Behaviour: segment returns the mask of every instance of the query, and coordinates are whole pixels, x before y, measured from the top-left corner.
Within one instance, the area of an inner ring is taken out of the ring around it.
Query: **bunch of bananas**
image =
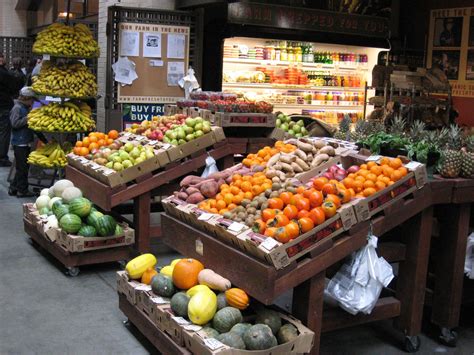
[[[39,76],[35,77],[33,82],[32,89],[39,94],[75,98],[94,97],[97,93],[97,87],[96,78],[85,65],[79,62],[71,64],[66,64],[58,66],[52,64],[48,61],[45,61],[42,66]]]
[[[98,57],[100,53],[98,43],[93,37],[91,32],[88,27],[83,24],[77,24],[73,26],[68,26],[61,23],[54,23],[39,33],[33,47],[33,52],[37,54],[49,54],[54,56],[73,57],[87,58]]]
[[[49,104],[32,110],[28,115],[28,127],[33,130],[47,132],[85,132],[93,130],[95,127],[95,123],[91,116],[91,108],[87,104],[82,102],[77,104],[77,105],[71,102],[66,102],[63,104],[53,102]]]
[[[36,165],[46,168],[53,168],[64,167],[67,163],[67,161],[64,150],[61,147],[57,142],[50,142],[42,147],[30,153],[27,161],[29,164]]]

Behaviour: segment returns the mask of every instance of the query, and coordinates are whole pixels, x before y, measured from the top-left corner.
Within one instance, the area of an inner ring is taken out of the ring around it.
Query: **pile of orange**
[[[119,132],[115,130],[110,130],[107,134],[100,132],[92,132],[86,137],[81,141],[77,141],[73,150],[74,154],[82,156],[85,156],[89,154],[103,146],[110,146],[119,135]]]
[[[230,211],[239,206],[244,199],[251,200],[265,191],[272,188],[272,181],[266,177],[263,172],[256,172],[253,176],[236,174],[232,176],[232,182],[229,184],[224,184],[220,186],[220,192],[215,197],[201,202],[198,206],[202,209],[212,213],[218,213],[222,215],[226,212]]]
[[[355,173],[349,174],[342,182],[346,188],[354,191],[356,197],[368,197],[385,188],[393,184],[407,175],[408,171],[399,158],[390,159],[390,158],[385,157],[380,160],[379,165],[375,162],[368,162],[365,164],[360,165],[360,170]]]
[[[267,161],[276,154],[280,152],[286,153],[290,153],[296,150],[296,146],[291,144],[287,144],[282,141],[277,141],[273,147],[266,146],[258,151],[256,154],[248,154],[246,158],[244,158],[242,162],[244,166],[249,167],[253,167],[251,166],[258,165],[265,166]]]

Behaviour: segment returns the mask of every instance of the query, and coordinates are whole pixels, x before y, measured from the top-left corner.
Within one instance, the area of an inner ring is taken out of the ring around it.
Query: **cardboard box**
[[[134,244],[135,240],[135,235],[134,230],[129,227],[126,223],[118,223],[122,227],[124,231],[123,235],[117,236],[117,235],[106,237],[85,237],[76,235],[72,235],[60,230],[58,234],[58,242],[67,250],[71,252],[85,252],[93,250],[104,249]]]
[[[277,269],[281,269],[285,267],[302,256],[309,253],[322,244],[321,240],[335,237],[347,230],[357,223],[357,219],[352,205],[348,204],[341,207],[336,215],[326,221],[318,226],[287,243],[283,244],[272,238],[268,238],[256,233],[251,230],[247,230],[237,236],[239,242],[239,246],[248,253],[258,258],[266,261]]]
[[[118,271],[116,275],[117,275],[117,292],[124,294],[129,302],[133,305],[137,305],[137,296],[139,292],[136,288],[143,284],[135,280],[130,280],[126,271]]]
[[[263,113],[233,113],[216,112],[214,115],[214,124],[221,127],[275,127],[276,119],[274,114],[270,113],[269,114]]]
[[[165,306],[170,304],[170,299],[155,295],[152,291],[145,291],[137,293],[137,307],[147,315],[152,320],[154,324],[158,325],[158,314],[160,311],[160,307]]]
[[[174,161],[179,160],[207,147],[211,146],[215,143],[224,140],[225,136],[222,128],[218,127],[212,127],[212,131],[200,137],[178,146],[174,146],[166,150],[170,161]]]
[[[177,218],[182,219],[183,217],[183,209],[188,205],[190,205],[188,203],[184,201],[179,199],[173,195],[167,197],[161,201],[163,207],[166,213]]]
[[[291,323],[298,329],[298,337],[292,341],[279,345],[270,349],[262,350],[241,350],[230,347],[212,338],[207,338],[203,332],[183,329],[182,334],[185,347],[194,354],[205,355],[277,355],[298,354],[309,353],[313,347],[314,333],[306,327],[298,320],[290,316],[280,313],[280,317],[282,318],[284,323]]]
[[[219,215],[214,217],[207,221],[211,232],[219,239],[225,242],[238,248],[240,248],[240,243],[237,237],[240,234],[250,230],[245,224],[237,222],[230,220]]]
[[[338,164],[342,161],[341,160],[339,156],[334,156],[336,157],[330,157],[330,158],[327,162],[322,164],[307,171],[302,173],[296,174],[295,177],[297,179],[302,183],[305,184],[309,182],[312,178],[321,174],[327,169],[333,165]]]

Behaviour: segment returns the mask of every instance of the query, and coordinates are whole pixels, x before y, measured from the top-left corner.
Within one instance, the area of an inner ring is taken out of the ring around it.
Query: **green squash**
[[[104,215],[101,217],[99,217],[96,223],[96,228],[99,235],[105,237],[114,235],[117,224],[115,220],[112,216],[108,215]]]
[[[165,275],[161,274],[156,274],[152,279],[151,283],[152,291],[156,294],[163,297],[171,297],[176,293],[176,289],[171,278]]]
[[[71,214],[64,214],[59,221],[59,225],[62,230],[69,234],[76,234],[80,229],[82,225],[82,220],[77,215]]]
[[[258,311],[257,312],[257,316],[255,322],[255,324],[265,324],[269,326],[274,334],[277,334],[278,331],[282,325],[281,317],[279,316],[278,312],[275,311],[270,309],[265,308]]]
[[[57,201],[53,204],[52,209],[52,211],[53,213],[59,221],[65,214],[71,213],[69,208],[68,205],[63,204],[61,201]]]
[[[229,332],[232,327],[237,323],[241,323],[243,319],[240,310],[236,308],[232,307],[225,307],[215,313],[213,320],[213,327],[220,333],[224,333]]]
[[[226,296],[225,293],[222,292],[217,295],[217,309],[219,310],[225,307],[229,306],[227,302]]]
[[[68,204],[70,213],[74,214],[82,218],[86,217],[90,214],[92,206],[92,203],[87,199],[83,197],[77,197],[79,198],[75,198]]]
[[[247,350],[263,350],[271,348],[278,345],[277,339],[274,336],[270,327],[264,324],[255,324],[249,328],[249,329],[244,335],[243,339]]]
[[[228,332],[219,335],[215,338],[224,344],[228,345],[229,347],[244,350],[247,349],[243,340],[240,335],[234,332]]]
[[[209,326],[206,326],[200,331],[207,335],[207,337],[212,338],[216,338],[219,334],[219,332],[213,328]]]
[[[171,308],[176,315],[187,318],[188,313],[188,305],[190,298],[185,292],[178,292],[173,295],[170,302]]]
[[[95,227],[97,230],[97,222],[100,217],[104,216],[103,213],[102,213],[98,211],[92,211],[87,217],[86,221],[87,225],[89,225]]]
[[[95,227],[86,225],[84,225],[79,229],[78,234],[79,236],[90,237],[95,237],[97,234]]]
[[[277,334],[277,339],[279,344],[281,344],[289,342],[295,340],[298,336],[298,331],[296,327],[290,323],[287,323],[280,328]]]
[[[252,325],[253,324],[247,323],[238,323],[232,327],[230,331],[236,333],[242,337],[249,329]]]

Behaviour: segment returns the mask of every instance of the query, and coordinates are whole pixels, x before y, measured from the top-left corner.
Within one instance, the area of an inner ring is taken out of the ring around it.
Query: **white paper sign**
[[[198,218],[198,220],[201,220],[206,221],[210,219],[213,215],[212,213],[205,213],[201,214]]]
[[[135,288],[136,290],[141,291],[151,291],[151,286],[149,285],[142,284],[144,285],[140,285]]]
[[[120,41],[120,56],[139,56],[139,48],[140,36],[139,32],[131,31],[122,31]]]
[[[178,83],[180,79],[184,77],[185,72],[184,67],[185,62],[168,62],[167,73],[167,78],[168,86],[178,86]]]
[[[261,246],[269,251],[270,251],[279,244],[278,243],[274,238],[269,237],[265,239],[265,241],[260,244]]]
[[[179,59],[184,59],[185,57],[185,46],[186,44],[185,39],[185,35],[183,34],[168,34],[167,43],[167,56],[168,58]]]
[[[168,299],[166,299],[162,297],[157,296],[155,297],[151,297],[150,299],[153,303],[160,304],[165,304],[170,303],[170,300]]]
[[[162,67],[164,64],[163,60],[149,60],[149,65],[152,67]]]
[[[143,33],[143,57],[161,58],[162,57],[161,52],[161,33],[150,33],[147,32]]]
[[[181,325],[188,325],[190,324],[187,320],[182,317],[176,317],[176,316],[171,318],[177,323]]]
[[[185,330],[192,331],[196,332],[202,329],[202,327],[198,325],[192,324],[188,325],[183,326],[183,327]]]
[[[368,157],[367,156],[366,161],[370,162],[368,161],[374,161],[374,162],[378,161],[383,157],[379,155],[372,155]]]
[[[240,232],[244,227],[244,225],[240,223],[236,222],[233,222],[227,229],[230,231],[236,232]]]
[[[217,340],[213,338],[208,338],[204,339],[204,341],[205,346],[206,346],[212,350],[215,350],[220,348],[224,346],[224,344]]]
[[[121,57],[112,66],[115,76],[115,81],[120,82],[118,83],[124,84],[131,85],[134,80],[138,78],[135,68],[136,66],[134,62],[125,57]]]

